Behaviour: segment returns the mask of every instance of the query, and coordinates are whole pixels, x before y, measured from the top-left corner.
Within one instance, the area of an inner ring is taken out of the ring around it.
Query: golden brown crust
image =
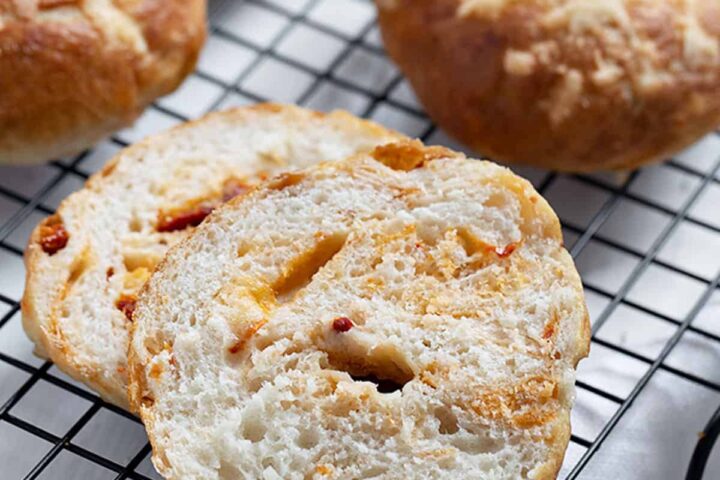
[[[570,412],[566,410],[558,412],[559,419],[553,425],[552,438],[546,442],[550,445],[551,451],[547,462],[535,470],[535,480],[552,480],[556,479],[561,469],[566,449],[569,442],[571,434],[570,417]]]
[[[154,98],[173,90],[192,69],[205,37],[205,0],[113,0],[112,8],[95,1],[11,0],[0,7],[0,94],[0,163],[27,163],[47,160],[51,157],[76,152],[115,130],[131,123]]]
[[[602,2],[586,0],[378,0],[383,37],[389,53],[408,77],[427,110],[444,129],[477,150],[496,159],[572,171],[629,168],[659,160],[684,147],[720,124],[720,5],[713,0],[617,0]]]
[[[61,299],[68,291],[72,278],[62,285],[56,285],[55,291],[47,291],[43,289],[46,285],[36,280],[45,276],[46,272],[40,267],[41,259],[47,255],[41,247],[41,243],[43,227],[56,221],[58,215],[52,215],[39,224],[31,234],[24,255],[24,262],[26,270],[25,287],[21,302],[23,327],[27,335],[35,344],[34,353],[40,357],[51,360],[61,370],[91,386],[103,399],[122,407],[127,407],[127,399],[119,392],[116,384],[102,375],[100,371],[93,366],[84,364],[70,343],[66,341],[62,328],[57,321],[58,311],[61,306]],[[47,321],[42,323],[44,305],[39,305],[45,298],[52,303]]]

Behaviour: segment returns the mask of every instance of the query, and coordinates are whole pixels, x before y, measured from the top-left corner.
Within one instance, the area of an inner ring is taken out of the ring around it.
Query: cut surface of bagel
[[[339,162],[322,164],[272,179],[254,191],[219,208],[192,235],[172,249],[139,296],[129,353],[131,403],[141,414],[153,446],[155,467],[168,479],[306,479],[413,478],[550,479],[557,475],[570,434],[569,413],[573,399],[575,366],[589,348],[588,320],[579,277],[563,245],[558,218],[527,181],[492,163],[471,160],[441,147],[423,147],[419,142],[400,142]]]
[[[36,346],[36,353],[55,362],[62,370],[96,390],[104,399],[127,408],[126,381],[127,326],[132,320],[136,294],[170,246],[187,236],[213,208],[231,197],[245,193],[257,183],[280,170],[305,166],[321,161],[340,160],[352,154],[371,150],[374,146],[402,137],[379,126],[343,112],[321,114],[294,107],[268,104],[216,113],[150,138],[121,152],[87,182],[86,186],[66,199],[54,215],[42,222],[32,234],[26,253],[27,279],[22,305],[24,328]]]

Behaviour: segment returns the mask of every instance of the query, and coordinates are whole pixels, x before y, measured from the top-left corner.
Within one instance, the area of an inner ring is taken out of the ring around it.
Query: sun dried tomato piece
[[[127,320],[132,321],[132,317],[135,310],[137,300],[135,296],[131,295],[122,294],[118,299],[115,304],[118,309],[126,316]]]
[[[517,246],[516,244],[512,243],[504,247],[495,247],[494,250],[497,255],[502,258],[508,257],[510,255],[516,250]]]
[[[40,238],[39,242],[44,252],[50,255],[53,255],[66,246],[69,239],[69,234],[65,229],[63,223],[58,223],[51,225],[45,225],[40,228]]]
[[[205,198],[197,199],[184,207],[174,208],[169,211],[159,211],[156,229],[159,232],[172,232],[187,229],[185,228],[197,226],[217,207],[223,203],[228,201],[235,197],[246,193],[251,189],[250,185],[239,179],[232,177],[224,182],[221,193],[215,192],[211,195]]]
[[[350,319],[346,317],[339,317],[333,320],[332,327],[335,331],[340,332],[346,332],[350,330],[354,325]]]
[[[197,226],[214,210],[215,206],[213,205],[202,204],[190,210],[182,211],[178,213],[160,214],[158,220],[156,230],[159,232],[170,232],[183,230],[191,226]]]
[[[547,340],[548,339],[549,339],[553,336],[555,332],[553,331],[555,330],[554,325],[551,323],[545,326],[543,331],[542,338]]]

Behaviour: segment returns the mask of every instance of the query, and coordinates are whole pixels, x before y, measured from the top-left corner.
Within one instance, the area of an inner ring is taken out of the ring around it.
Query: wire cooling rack
[[[269,100],[296,103],[322,111],[341,107],[427,141],[459,148],[427,119],[408,86],[384,54],[370,1],[360,0],[210,0],[211,33],[196,72],[175,93],[156,102],[134,125],[78,156],[31,168],[0,168],[0,462],[3,479],[159,479],[149,460],[150,447],[138,419],[106,403],[51,365],[32,356],[31,345],[22,332],[19,307],[24,275],[21,255],[30,230],[119,149],[151,133],[214,109]],[[579,367],[572,437],[560,477],[571,479],[680,479],[684,475],[699,433],[720,403],[720,144],[720,136],[713,134],[669,162],[626,175],[563,175],[518,167],[549,200],[563,221],[566,242],[582,275],[593,324],[592,353]],[[720,454],[711,457],[705,478],[720,478]]]

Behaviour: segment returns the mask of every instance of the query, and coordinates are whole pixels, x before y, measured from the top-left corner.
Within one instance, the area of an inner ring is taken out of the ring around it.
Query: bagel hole
[[[144,347],[151,356],[157,356],[162,350],[162,343],[157,334],[155,335],[146,337],[143,343]]]
[[[405,383],[400,383],[392,379],[386,379],[380,378],[375,375],[369,375],[359,376],[350,374],[353,381],[360,382],[369,382],[375,384],[375,387],[379,393],[391,393],[402,390]]]
[[[445,406],[435,408],[434,415],[439,422],[438,432],[442,434],[453,434],[457,433],[459,429],[458,422],[457,418],[450,408]]]
[[[254,443],[261,441],[264,437],[267,431],[266,427],[262,421],[261,415],[247,415],[243,418],[242,425],[242,434],[244,438]]]
[[[503,440],[491,438],[486,435],[480,434],[463,434],[450,437],[450,443],[463,452],[473,455],[487,453],[495,453],[499,451],[503,448],[504,444]]]
[[[261,378],[253,377],[246,380],[247,384],[247,391],[250,393],[257,393],[262,387],[265,381]]]
[[[285,272],[275,283],[272,287],[279,302],[283,303],[289,300],[308,285],[319,270],[329,262],[342,249],[348,234],[341,233],[323,234],[317,234],[318,241],[314,246],[295,257],[289,264]]]
[[[301,430],[297,439],[297,444],[300,448],[309,450],[317,446],[320,440],[320,435],[319,431],[315,428],[305,428]]]
[[[264,351],[266,349],[275,343],[275,339],[268,335],[257,335],[255,338],[255,349],[260,352]]]
[[[420,248],[427,249],[431,249],[437,246],[438,241],[442,240],[442,227],[434,222],[428,221],[422,221],[417,224],[416,229],[418,240],[417,244]]]
[[[346,351],[328,355],[328,367],[334,370],[346,372],[356,382],[368,382],[373,384],[379,393],[391,393],[402,390],[404,386],[414,378],[413,372],[402,355],[394,345],[383,345],[375,348],[370,355],[363,355],[359,358],[351,358]]]
[[[218,472],[219,478],[241,478],[242,472],[238,468],[224,460],[220,460],[220,466]]]

